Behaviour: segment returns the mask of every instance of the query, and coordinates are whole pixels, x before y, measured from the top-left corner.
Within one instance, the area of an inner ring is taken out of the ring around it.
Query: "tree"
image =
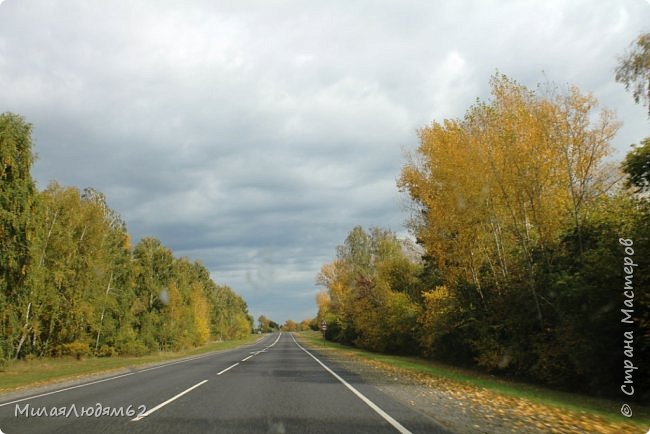
[[[209,306],[204,294],[203,285],[197,281],[192,284],[191,300],[192,306],[192,311],[194,322],[195,335],[193,343],[195,345],[203,345],[210,339],[209,314]]]
[[[298,327],[299,329],[299,331],[305,331],[310,329],[310,324],[312,320],[306,319],[305,319],[301,321]]]
[[[496,75],[491,79],[492,97],[487,102],[479,101],[470,107],[463,118],[436,122],[420,131],[420,146],[402,172],[398,186],[412,198],[414,212],[410,225],[436,275],[424,292],[422,310],[418,318],[418,335],[425,354],[460,363],[473,363],[485,369],[530,376],[548,381],[567,358],[567,350],[557,344],[560,336],[575,338],[561,333],[560,322],[569,320],[570,314],[558,315],[558,289],[570,290],[562,285],[554,286],[556,277],[550,271],[562,252],[560,245],[568,226],[572,229],[575,263],[592,261],[587,229],[591,213],[608,196],[607,171],[603,163],[610,150],[609,142],[619,127],[610,111],[599,110],[596,99],[572,86],[562,93],[556,89],[533,91],[502,75]],[[585,341],[572,339],[582,345]]]
[[[298,325],[295,321],[291,320],[287,320],[281,329],[284,331],[289,332],[294,332],[299,330]]]
[[[409,295],[419,293],[419,281],[417,277],[421,267],[409,261],[403,249],[403,245],[391,231],[372,227],[368,232],[358,226],[350,231],[343,245],[337,247],[337,260],[323,266],[317,278],[317,284],[325,287],[327,291],[320,291],[315,298],[319,309],[317,320],[327,322],[326,338],[376,351],[413,352],[415,348],[413,335],[418,309]]]
[[[650,136],[642,141],[641,146],[633,148],[626,156],[622,164],[622,169],[627,175],[626,186],[629,188],[635,188],[639,192],[650,191]]]
[[[642,102],[648,106],[648,116],[650,116],[650,33],[642,33],[635,41],[631,51],[624,57],[620,59],[620,63],[616,70],[616,81],[625,85],[626,90],[632,89],[633,98],[636,103]]]
[[[33,160],[31,136],[31,124],[26,123],[22,117],[9,113],[0,114],[0,273],[0,289],[3,294],[11,294],[18,290],[27,272],[29,257],[29,219],[34,200],[35,188],[30,172]]]
[[[491,79],[492,99],[487,102],[478,102],[469,109],[464,118],[436,122],[420,131],[421,144],[411,162],[404,167],[398,185],[402,191],[408,192],[416,207],[411,228],[443,273],[449,290],[469,282],[478,295],[483,309],[490,310],[489,299],[505,296],[503,289],[514,281],[528,290],[540,329],[543,324],[543,312],[535,275],[535,255],[544,255],[557,240],[566,219],[571,218],[579,225],[586,206],[605,190],[600,173],[600,163],[609,151],[609,142],[617,127],[609,112],[604,111],[594,120],[593,112],[597,105],[594,99],[572,87],[566,94],[541,96],[503,75],[496,75]]]
[[[30,174],[30,170],[34,157],[32,152],[31,127],[21,116],[9,113],[5,113],[0,116],[0,309],[1,313],[0,324],[2,336],[7,338],[11,342],[4,343],[0,340],[0,352],[8,355],[17,354],[16,348],[11,344],[16,337],[21,336],[23,341],[29,325],[30,306],[28,302],[23,310],[18,312],[18,301],[25,298],[25,289],[24,285],[30,263],[30,242],[31,236],[30,217],[34,205],[35,187]]]
[[[263,333],[266,333],[270,331],[270,321],[266,316],[262,315],[260,315],[258,319],[258,326],[259,330]]]

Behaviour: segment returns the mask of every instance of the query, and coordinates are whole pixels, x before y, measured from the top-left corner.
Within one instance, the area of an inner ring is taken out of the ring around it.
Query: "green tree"
[[[1,332],[5,340],[0,343],[1,351],[9,356],[18,354],[17,347],[21,346],[20,342],[24,340],[29,327],[30,304],[18,303],[26,297],[24,283],[29,271],[31,234],[30,217],[34,205],[35,187],[30,172],[34,157],[32,152],[31,127],[21,116],[9,113],[0,114],[0,290]]]
[[[622,164],[622,170],[627,174],[626,186],[629,188],[635,188],[637,192],[641,192],[650,191],[650,137],[645,139],[644,139],[639,147],[634,147],[626,156]]]
[[[32,128],[19,115],[2,114],[0,121],[0,359],[30,356],[71,355],[81,358],[86,354],[111,355],[116,353],[138,355],[162,349],[176,349],[205,344],[213,335],[225,339],[241,338],[251,332],[253,322],[244,300],[227,286],[218,286],[210,277],[210,273],[201,263],[174,257],[173,253],[155,238],[144,238],[132,249],[125,222],[108,205],[106,197],[95,189],[87,188],[80,192],[76,187],[63,187],[53,181],[43,192],[37,192],[29,172],[33,159],[30,134]]]

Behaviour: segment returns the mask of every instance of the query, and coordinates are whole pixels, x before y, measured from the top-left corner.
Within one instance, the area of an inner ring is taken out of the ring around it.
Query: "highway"
[[[304,349],[289,332],[266,335],[255,343],[234,349],[127,372],[66,387],[38,392],[19,397],[0,396],[0,430],[5,434],[28,433],[364,433],[448,433],[431,418],[394,400],[349,372],[326,360],[315,351]]]

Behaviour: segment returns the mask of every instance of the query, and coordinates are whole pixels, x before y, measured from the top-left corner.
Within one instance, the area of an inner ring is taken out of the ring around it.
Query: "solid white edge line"
[[[311,357],[317,362],[328,372],[344,385],[372,409],[395,428],[399,432],[403,434],[412,434],[410,431],[389,415],[364,395],[328,367],[307,350],[297,343],[294,336],[292,334],[292,338],[295,344],[303,351]]]
[[[194,389],[200,386],[208,381],[207,379],[200,382],[162,403],[140,415],[130,420],[136,422],[146,417],[168,404],[188,393]]]
[[[240,364],[238,363],[236,363],[228,367],[217,373],[217,375],[220,375],[233,368],[238,365]]]
[[[196,356],[176,361],[166,363],[148,368],[140,369],[139,370],[90,382],[64,388],[16,400],[1,404],[0,407],[46,396],[62,392],[84,387],[100,383],[117,379],[124,377],[170,366],[181,363],[188,362],[215,355],[215,353],[208,353],[208,354]]]
[[[128,376],[161,368],[204,358],[220,354],[222,351],[212,352],[175,361],[127,373],[90,382],[64,388],[27,397],[0,404],[1,407],[17,403],[50,395],[96,384],[117,379]],[[266,335],[252,344],[243,345],[245,346],[252,346],[256,344],[266,337]],[[225,350],[229,352],[233,350]]]
[[[32,396],[16,400],[11,401],[6,403],[0,404],[0,407],[17,403],[24,401],[33,399],[58,393],[79,388],[96,384],[103,382],[112,380],[124,377],[138,373],[139,372],[131,372],[112,377],[78,385],[72,386],[65,388]]]
[[[247,361],[249,359],[253,357],[253,355],[250,355],[245,358],[240,361],[242,362]]]

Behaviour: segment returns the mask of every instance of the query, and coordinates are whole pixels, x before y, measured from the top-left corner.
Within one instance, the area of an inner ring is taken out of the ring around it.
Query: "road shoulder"
[[[398,401],[434,419],[450,431],[460,433],[505,433],[509,432],[526,434],[569,433],[583,432],[609,434],[641,432],[639,426],[622,422],[612,422],[595,415],[546,406],[523,399],[503,395],[479,387],[455,382],[448,379],[418,373],[382,362],[366,359],[344,349],[336,349],[315,344],[310,340],[303,337],[296,337],[300,343],[323,359],[355,374],[384,393]]]

